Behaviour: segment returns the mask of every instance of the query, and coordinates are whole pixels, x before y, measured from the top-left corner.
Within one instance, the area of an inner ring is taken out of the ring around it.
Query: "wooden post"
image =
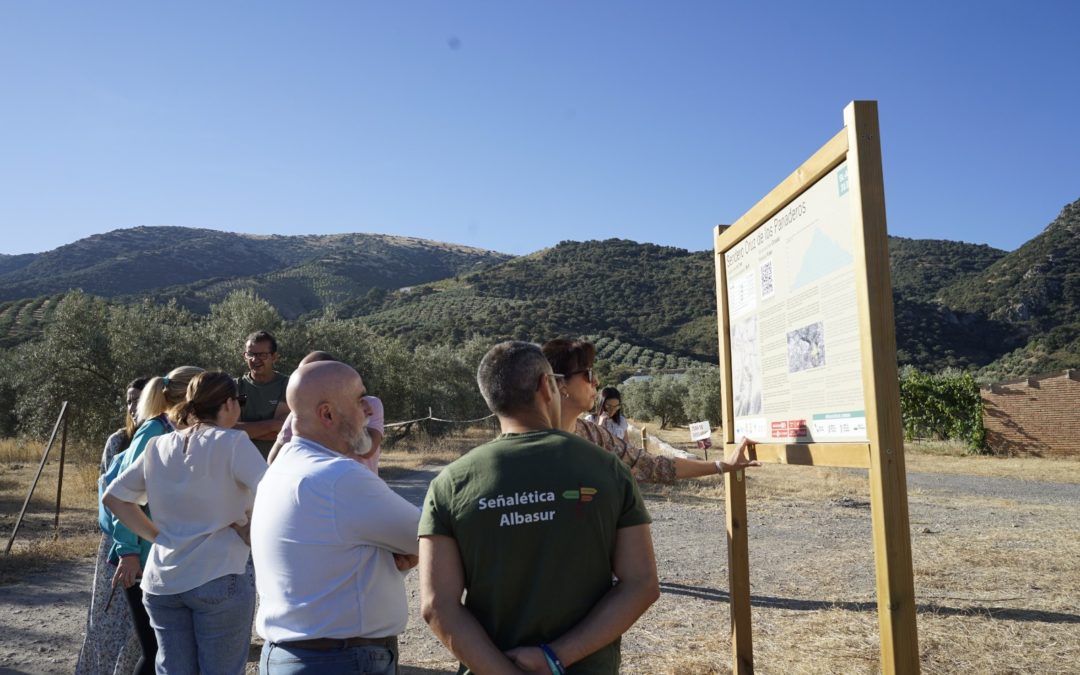
[[[62,490],[66,450],[66,445],[68,426],[68,418],[65,414],[62,428],[57,489],[56,500],[56,508],[54,522],[55,537],[59,535],[59,522],[61,507]]]
[[[743,470],[725,474],[726,492],[725,496],[729,561],[729,595],[730,601],[733,672],[743,675],[751,675],[754,671],[751,620],[751,598],[750,587],[746,487]]]
[[[725,474],[726,529],[729,565],[729,601],[732,650],[732,671],[741,674],[754,673],[751,619],[751,609],[746,489],[743,471]],[[734,436],[734,410],[732,398],[732,368],[730,352],[726,344],[729,333],[729,318],[725,310],[718,313],[719,362],[722,390],[728,393],[721,402],[722,429],[725,449],[722,456],[726,456],[737,440]],[[726,278],[726,266],[723,254],[717,248],[716,263],[716,284],[718,307],[724,309],[728,306]],[[716,242],[728,226],[721,225],[716,227],[715,236]]]
[[[15,523],[14,527],[6,546],[5,551],[5,555],[9,554],[16,536],[24,517],[33,493],[40,478],[44,467],[60,426],[65,417],[68,402],[64,401],[59,415],[53,429],[48,443],[43,453],[36,475]]]
[[[918,649],[902,425],[900,416],[898,376],[895,359],[895,334],[885,214],[884,194],[877,106],[874,101],[854,101],[845,108],[844,118],[848,136],[850,177],[855,249],[863,251],[863,255],[856,254],[856,283],[862,341],[862,369],[868,438],[870,442],[870,487],[881,644],[881,667],[884,674],[918,673],[920,668]]]

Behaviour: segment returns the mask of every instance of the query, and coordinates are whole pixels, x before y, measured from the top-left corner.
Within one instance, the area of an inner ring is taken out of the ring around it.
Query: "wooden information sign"
[[[880,144],[876,101],[855,101],[844,109],[844,128],[730,227],[716,227],[715,240],[723,429],[727,451],[745,436],[757,441],[756,458],[762,461],[789,464],[869,468],[869,474],[883,673],[918,673],[919,665],[906,482]],[[753,673],[746,493],[743,471],[725,475],[734,673]]]

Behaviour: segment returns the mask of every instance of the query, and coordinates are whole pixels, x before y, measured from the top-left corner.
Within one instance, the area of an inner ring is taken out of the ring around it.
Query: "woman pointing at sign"
[[[651,455],[643,449],[632,446],[627,441],[615,437],[606,429],[579,417],[591,409],[596,396],[597,381],[593,373],[595,347],[587,341],[556,339],[545,343],[541,349],[558,377],[561,400],[561,429],[580,436],[616,455],[628,466],[638,482],[651,483],[671,483],[676,480],[732,472],[751,466],[760,466],[760,462],[747,459],[746,452],[754,444],[748,438],[724,460],[710,461]]]

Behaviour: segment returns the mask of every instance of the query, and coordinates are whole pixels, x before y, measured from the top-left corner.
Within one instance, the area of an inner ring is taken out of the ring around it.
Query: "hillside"
[[[406,237],[366,234],[291,236],[259,236],[181,227],[137,227],[89,237],[45,253],[0,259],[0,303],[64,292],[76,288],[101,297],[148,296],[160,301],[174,298],[195,311],[204,311],[232,290],[251,288],[271,295],[289,319],[378,286],[389,289],[443,278],[505,260],[510,256],[485,250]]]
[[[455,340],[477,334],[497,338],[537,339],[570,334],[608,335],[643,347],[714,361],[716,352],[714,275],[711,253],[612,239],[603,241],[567,242],[449,282],[438,282],[388,296],[379,307],[369,307],[364,320],[377,332],[393,334],[411,343],[448,339]],[[711,324],[707,331],[700,330],[702,319]]]
[[[174,300],[200,314],[235,290],[251,290],[270,302],[287,319],[325,315],[357,319],[379,334],[396,337],[409,345],[464,341],[477,334],[491,340],[513,338],[536,340],[559,335],[588,335],[613,346],[608,357],[623,365],[716,363],[717,354],[713,254],[622,240],[568,242],[522,257],[416,239],[365,234],[293,237],[241,235],[183,228],[134,228],[91,237],[43,254],[0,258],[0,346],[10,346],[38,335],[59,295],[74,286],[118,302]],[[987,246],[948,241],[889,238],[899,362],[934,371],[947,367],[975,368],[988,378],[1031,374],[1080,364],[1080,204],[1072,204],[1036,238],[1010,254]],[[176,241],[183,241],[183,259],[178,261]]]
[[[894,291],[908,300],[922,302],[932,302],[940,291],[950,285],[970,278],[984,271],[991,265],[1007,255],[1006,251],[986,246],[946,240],[917,240],[901,237],[889,237],[889,251],[892,283]]]
[[[986,369],[986,375],[996,377],[1020,376],[1080,365],[1080,200],[1065,206],[1059,215],[1044,231],[1015,251],[1001,258],[979,273],[957,281],[942,289],[936,298],[958,314],[993,325],[1007,327],[1013,338],[1011,346],[1016,348]]]

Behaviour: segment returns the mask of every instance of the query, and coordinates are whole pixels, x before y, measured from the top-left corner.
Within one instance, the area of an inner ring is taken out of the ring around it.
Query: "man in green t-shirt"
[[[237,381],[239,394],[247,397],[241,409],[241,417],[235,428],[246,432],[266,459],[289,411],[285,395],[289,378],[273,369],[280,355],[276,339],[268,331],[257,331],[246,338],[244,356],[248,369]]]
[[[419,527],[422,614],[439,638],[461,660],[463,673],[515,672],[514,667],[527,671],[614,674],[620,669],[619,638],[658,597],[659,590],[647,511],[631,474],[618,458],[577,436],[559,430],[560,384],[538,345],[521,342],[504,342],[490,349],[481,362],[476,379],[489,408],[498,416],[503,434],[449,465],[430,485]]]

